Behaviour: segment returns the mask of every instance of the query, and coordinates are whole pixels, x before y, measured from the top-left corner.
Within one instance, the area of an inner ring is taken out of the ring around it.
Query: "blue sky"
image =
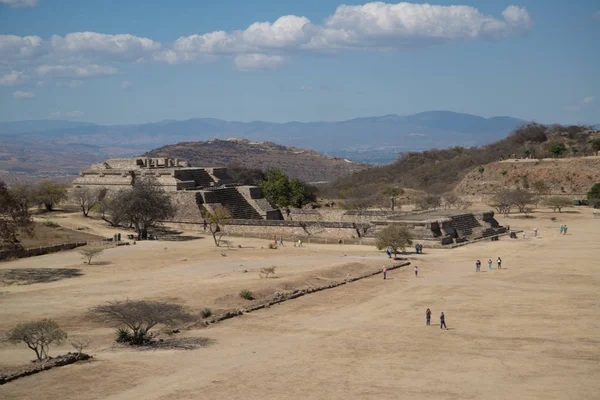
[[[600,4],[597,0],[559,1],[548,0],[514,1],[438,1],[430,3],[370,3],[362,1],[287,0],[182,0],[160,1],[0,0],[0,121],[55,118],[114,124],[206,117],[248,121],[328,121],[394,113],[404,115],[427,110],[448,110],[487,116],[507,115],[547,123],[600,123],[600,44]]]

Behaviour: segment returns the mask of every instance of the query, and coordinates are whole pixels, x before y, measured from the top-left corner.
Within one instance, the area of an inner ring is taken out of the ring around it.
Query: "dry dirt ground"
[[[108,250],[98,258],[98,265],[82,265],[78,253],[73,251],[2,263],[0,269],[37,268],[78,268],[84,275],[52,282],[0,287],[0,330],[7,330],[18,322],[41,317],[53,317],[72,335],[93,339],[94,361],[58,368],[0,386],[0,398],[5,399],[273,399],[291,398],[326,399],[356,398],[361,399],[585,399],[600,398],[600,273],[599,260],[600,218],[593,220],[590,208],[578,208],[569,213],[536,212],[531,219],[508,218],[500,221],[528,233],[525,239],[482,242],[450,250],[431,250],[410,260],[420,268],[418,279],[411,267],[391,272],[385,282],[378,276],[314,294],[200,329],[182,331],[181,338],[212,338],[212,344],[195,350],[141,351],[112,345],[113,330],[85,318],[87,308],[113,299],[161,299],[180,303],[197,312],[203,307],[223,309],[244,303],[235,294],[245,286],[259,293],[322,282],[382,266],[388,260],[371,247],[322,245],[268,250],[265,241],[231,239],[244,247],[228,251],[213,248],[210,237],[186,242],[147,242]],[[26,363],[34,353],[22,347],[6,344],[0,347],[0,365],[4,368]],[[277,279],[259,279],[258,268],[277,265]],[[502,256],[503,270],[487,269],[487,259]],[[442,311],[446,314],[448,330],[441,330],[437,324]],[[432,326],[425,326],[425,309],[433,310]],[[558,224],[568,223],[568,235],[559,235]],[[482,271],[476,274],[474,264],[479,257],[483,263]],[[68,351],[67,345],[51,350],[51,355]],[[100,225],[89,232],[108,234]],[[532,238],[531,229],[539,228],[538,238]]]

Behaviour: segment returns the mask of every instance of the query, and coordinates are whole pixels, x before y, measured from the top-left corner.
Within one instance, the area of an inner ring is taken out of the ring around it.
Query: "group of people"
[[[481,262],[478,258],[476,261],[475,267],[476,265],[476,272],[480,272],[481,268]],[[502,261],[500,257],[498,257],[496,263],[497,261],[497,269],[501,269],[502,263]],[[488,269],[491,270],[492,268],[493,263],[492,259],[488,259]]]
[[[421,244],[416,244],[415,247],[416,253],[419,254],[423,254],[423,245]]]
[[[560,234],[564,234],[565,235],[567,234],[567,230],[568,228],[566,224],[561,224],[560,227]]]
[[[284,245],[284,240],[283,236],[280,236],[279,240],[276,235],[275,237],[274,235],[274,245],[277,246],[278,244],[283,247]],[[303,243],[304,242],[300,239],[298,239],[294,241],[294,247],[302,247]]]
[[[440,329],[448,329],[446,325],[444,312],[442,312],[440,316]],[[430,324],[432,311],[428,308],[426,311],[426,325],[429,326]]]

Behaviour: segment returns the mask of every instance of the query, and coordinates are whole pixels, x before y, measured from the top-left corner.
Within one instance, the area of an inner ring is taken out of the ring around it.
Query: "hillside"
[[[199,142],[185,142],[166,146],[147,152],[143,156],[154,157],[165,157],[186,159],[195,166],[202,167],[235,165],[246,168],[257,169],[278,168],[290,176],[309,182],[316,182],[333,180],[345,175],[368,168],[367,164],[358,163],[331,156],[326,156],[311,150],[284,146],[269,142],[252,142],[246,139],[228,139],[224,140],[214,139],[209,141]]]
[[[350,188],[360,186],[394,184],[404,187],[423,190],[433,193],[442,193],[450,191],[470,172],[487,164],[510,158],[547,158],[552,157],[550,150],[553,144],[563,144],[566,152],[560,156],[567,157],[594,155],[594,151],[590,146],[590,139],[600,138],[600,131],[596,131],[584,126],[564,126],[558,125],[546,126],[532,123],[517,129],[506,138],[486,146],[469,148],[457,147],[441,150],[429,150],[421,152],[408,152],[389,165],[371,168],[333,182],[324,189],[325,194],[333,197]],[[600,170],[596,170],[595,177],[600,176]]]
[[[585,196],[592,186],[600,181],[600,157],[596,156],[558,159],[514,159],[495,162],[485,165],[483,171],[475,170],[468,173],[459,183],[454,190],[458,195],[481,196],[492,194],[499,188],[513,188],[522,187],[527,188],[537,181],[542,181],[547,185],[549,190],[548,194]]]

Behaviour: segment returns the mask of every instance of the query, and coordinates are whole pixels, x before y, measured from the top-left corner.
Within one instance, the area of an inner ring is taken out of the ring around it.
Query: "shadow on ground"
[[[83,275],[80,269],[73,269],[61,268],[57,269],[49,268],[26,268],[22,269],[12,269],[0,270],[0,285],[25,285],[39,283],[45,283],[57,281],[64,279],[79,277]]]

